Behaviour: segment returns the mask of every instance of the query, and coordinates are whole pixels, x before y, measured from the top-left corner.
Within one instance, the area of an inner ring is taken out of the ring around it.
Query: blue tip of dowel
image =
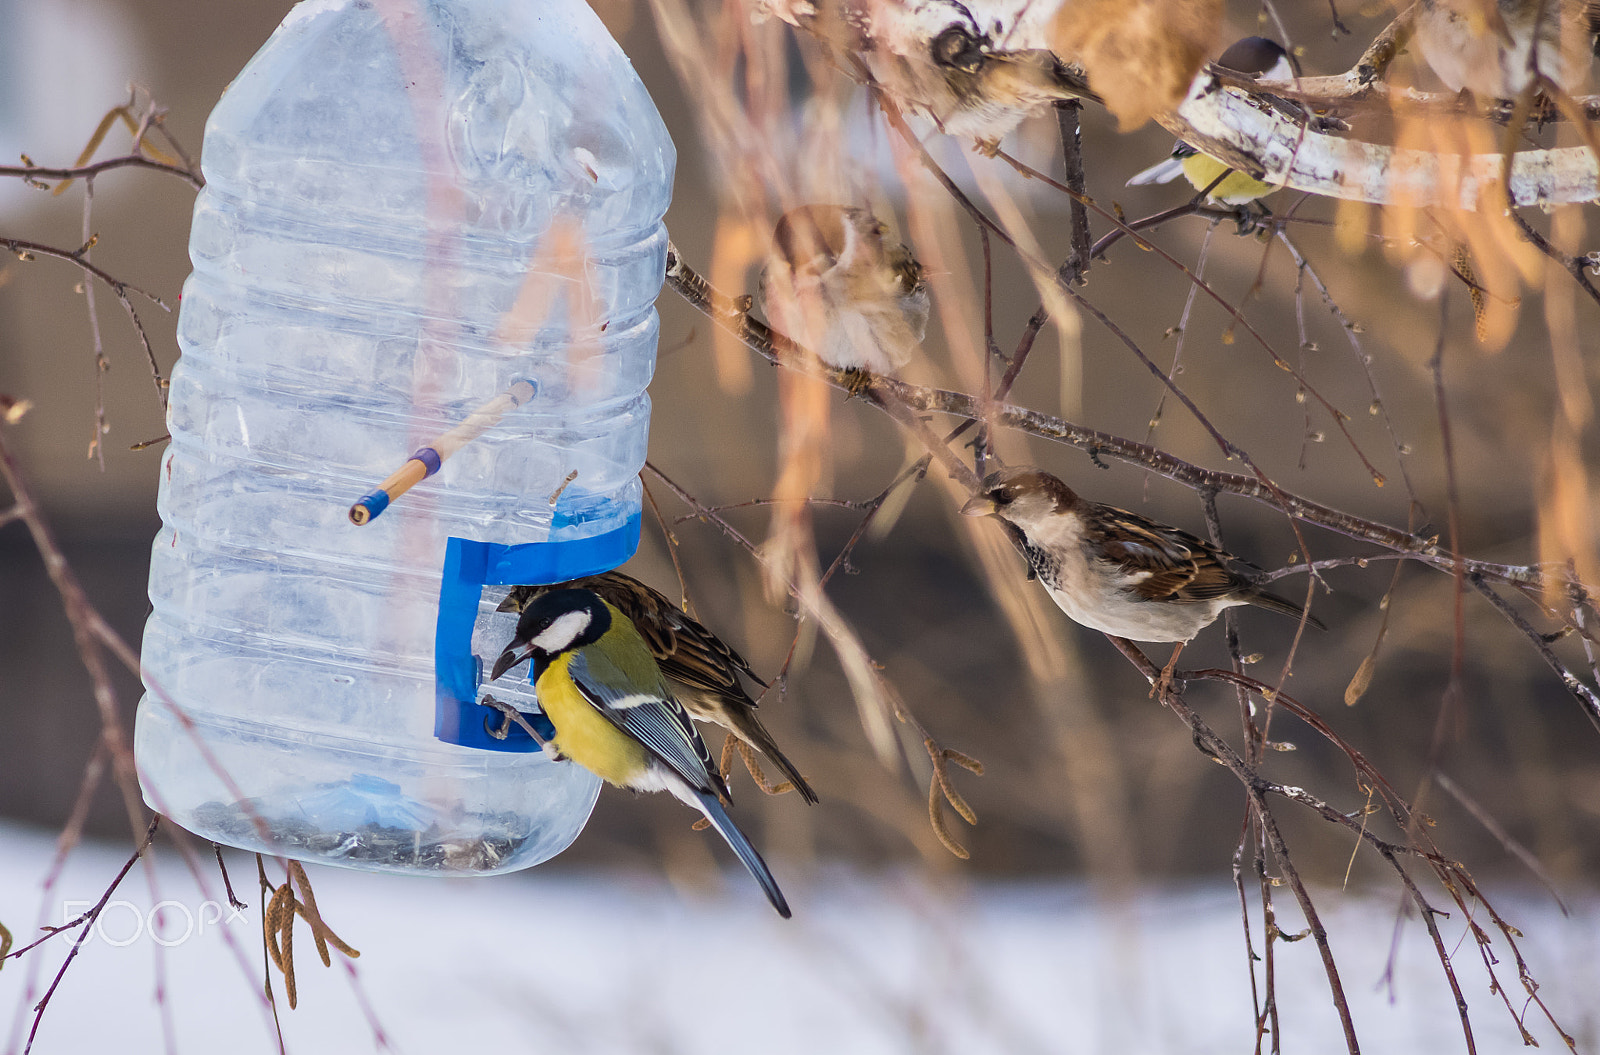
[[[352,522],[359,526],[364,524],[380,515],[390,505],[390,496],[386,491],[379,489],[365,496],[352,506],[349,514]]]

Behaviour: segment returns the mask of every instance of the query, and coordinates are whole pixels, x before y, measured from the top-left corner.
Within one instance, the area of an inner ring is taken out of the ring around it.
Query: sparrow
[[[1229,607],[1249,604],[1326,628],[1292,601],[1261,590],[1251,579],[1229,568],[1230,555],[1190,533],[1124,510],[1084,500],[1055,476],[1036,468],[1019,466],[991,473],[960,511],[969,516],[995,516],[1012,528],[1037,576],[1061,611],[1079,624],[1110,635],[1139,641],[1187,643]]]
[[[764,312],[774,329],[810,350],[834,369],[889,374],[905,364],[923,339],[929,312],[929,296],[922,266],[904,244],[885,242],[888,228],[862,207],[812,204],[798,207],[783,214],[775,227],[771,250],[758,286]]]
[[[1058,58],[1047,46],[1047,30],[1059,4],[1025,0],[793,0],[766,0],[766,9],[796,27],[806,29],[837,50],[861,56],[877,82],[908,111],[928,117],[946,134],[973,138],[986,145],[994,145],[1025,118],[1057,100],[1082,99],[1100,102],[1081,69]]]
[[[743,687],[740,674],[765,685],[739,653],[658,591],[625,573],[613,571],[552,586],[514,586],[496,610],[522,612],[533,599],[558,588],[588,589],[624,614],[640,633],[662,673],[677,690],[677,697],[694,720],[713,722],[732,732],[742,741],[763,753],[783,774],[807,803],[817,803],[817,794],[782,751],[756,715],[757,704]]]
[[[1566,91],[1575,91],[1583,84],[1596,51],[1600,29],[1600,3],[1595,0],[1419,0],[1413,25],[1413,42],[1437,77],[1454,93],[1469,89],[1474,95],[1497,99],[1515,99],[1533,81],[1534,67]]]
[[[560,757],[572,760],[613,785],[637,791],[665,791],[700,811],[731,847],[762,888],[776,912],[788,919],[791,911],[763,859],[729,817],[721,803],[729,795],[706,746],[682,705],[671,694],[646,642],[627,616],[588,589],[557,589],[532,599],[522,610],[514,638],[494,665],[492,681],[525,660],[532,660],[534,685],[539,705],[555,732],[548,744]]]
[[[1232,206],[1247,205],[1279,189],[1237,170],[1232,170],[1223,162],[1199,151],[1183,141],[1178,141],[1167,159],[1138,173],[1128,180],[1126,186],[1139,186],[1170,182],[1182,175],[1198,191],[1208,191],[1208,199],[1215,203]],[[1299,75],[1293,60],[1281,44],[1264,37],[1248,37],[1235,42],[1216,61],[1216,65],[1242,75],[1271,81],[1290,80]],[[1210,76],[1202,70],[1201,78]]]

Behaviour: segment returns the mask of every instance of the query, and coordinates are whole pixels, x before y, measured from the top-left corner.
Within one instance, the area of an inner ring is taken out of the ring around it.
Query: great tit
[[[678,607],[657,590],[618,570],[550,586],[514,586],[497,610],[521,612],[532,599],[558,588],[589,589],[623,613],[640,633],[662,672],[678,688],[677,697],[694,720],[713,722],[734,733],[740,740],[762,752],[783,774],[807,803],[818,802],[814,790],[779,748],[756,714],[757,705],[741,683],[741,675],[763,685],[744,658],[705,626]]]
[[[1128,187],[1170,182],[1181,175],[1197,190],[1203,191],[1209,188],[1208,199],[1219,204],[1243,207],[1279,189],[1244,173],[1230,169],[1224,162],[1198,151],[1185,142],[1179,141],[1167,159],[1138,173],[1127,181]],[[1283,47],[1276,42],[1264,37],[1246,37],[1231,45],[1217,60],[1217,65],[1237,73],[1266,80],[1290,80],[1297,74],[1291,58]]]
[[[532,660],[536,699],[556,732],[550,747],[613,785],[637,791],[666,791],[700,811],[718,831],[755,878],[780,916],[790,918],[791,910],[761,856],[729,818],[720,801],[728,798],[727,789],[715,768],[707,748],[683,707],[672,697],[648,646],[627,616],[589,589],[560,589],[536,597],[522,610],[513,640],[493,665],[491,681],[525,660]]]

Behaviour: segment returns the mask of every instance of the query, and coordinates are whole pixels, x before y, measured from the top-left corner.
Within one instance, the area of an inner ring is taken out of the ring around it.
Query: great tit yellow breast
[[[649,755],[643,744],[624,733],[589,702],[576,686],[569,670],[572,653],[566,653],[552,659],[536,683],[537,700],[557,732],[553,744],[559,752],[612,784],[625,787],[636,781],[647,769]]]
[[[1195,153],[1182,161],[1185,178],[1198,190],[1204,190],[1226,172],[1220,183],[1212,188],[1208,196],[1214,201],[1229,205],[1247,204],[1273,192],[1277,188],[1236,170],[1231,170],[1221,161],[1203,153]]]

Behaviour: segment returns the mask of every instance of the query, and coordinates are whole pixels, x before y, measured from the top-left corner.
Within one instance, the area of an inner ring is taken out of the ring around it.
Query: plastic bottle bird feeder
[[[481,703],[484,666],[511,640],[516,614],[494,612],[507,584],[560,581],[620,565],[637,547],[657,321],[675,150],[634,69],[583,0],[303,0],[231,85],[209,119],[190,247],[194,270],[184,289],[158,506],[164,525],[154,543],[135,757],[147,803],[204,838],[271,854],[362,868],[415,873],[489,873],[531,866],[565,849],[585,823],[599,784],[582,768],[548,760],[530,736]],[[386,510],[374,486],[417,450],[428,477]],[[524,712],[538,711],[527,677],[495,683],[494,696]],[[363,494],[372,520],[358,528],[347,514]]]

